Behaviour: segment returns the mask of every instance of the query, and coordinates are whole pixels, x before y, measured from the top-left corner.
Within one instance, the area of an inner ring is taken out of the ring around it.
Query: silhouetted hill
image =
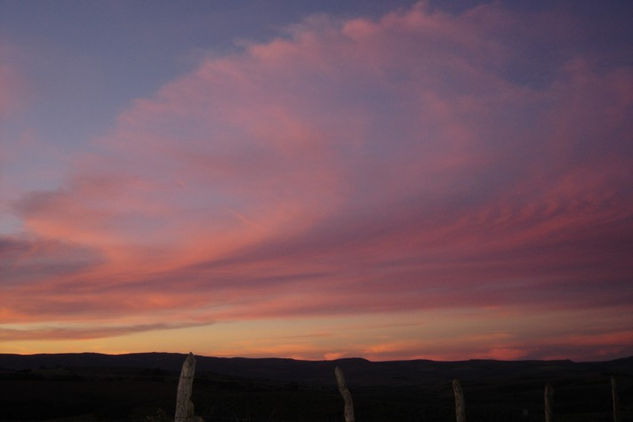
[[[615,375],[618,381],[622,422],[633,422],[633,357],[603,362],[473,360],[454,362],[421,360],[374,362],[358,358],[329,361],[308,361],[274,358],[257,359],[241,358],[222,358],[198,356],[193,398],[197,413],[209,421],[342,421],[342,400],[337,390],[333,370],[336,365],[343,369],[353,396],[357,419],[361,421],[454,421],[453,395],[450,384],[453,377],[461,380],[465,396],[468,421],[541,422],[543,418],[543,385],[550,382],[555,388],[554,410],[557,422],[607,422],[611,418],[610,376]],[[173,421],[176,386],[184,354],[160,353],[144,353],[117,355],[81,353],[25,355],[0,354],[0,421],[46,420],[65,421]]]
[[[313,384],[331,384],[333,380],[333,367],[341,366],[352,384],[363,385],[417,384],[457,378],[464,380],[505,378],[509,376],[542,378],[572,376],[584,373],[633,374],[633,357],[601,362],[574,362],[570,360],[540,361],[536,360],[522,361],[472,360],[451,362],[424,360],[413,360],[373,362],[360,358],[348,358],[329,361],[308,361],[283,358],[225,358],[196,356],[197,370],[243,378],[262,379]],[[174,353],[139,353],[116,355],[92,353],[71,354],[38,354],[32,355],[0,354],[0,369],[15,370],[62,367],[67,368],[155,368],[168,371],[179,371],[186,355]]]

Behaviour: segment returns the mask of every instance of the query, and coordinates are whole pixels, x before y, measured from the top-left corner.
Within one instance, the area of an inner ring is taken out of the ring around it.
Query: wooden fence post
[[[344,376],[342,370],[337,366],[335,369],[335,374],[339,391],[344,401],[344,412],[345,422],[355,422],[353,403],[351,394],[348,388],[347,388]]]
[[[204,420],[194,414],[194,406],[191,400],[192,386],[195,373],[195,359],[193,354],[189,353],[183,364],[180,375],[177,392],[177,398],[175,416],[175,422],[201,422]]]
[[[611,376],[610,380],[611,382],[612,407],[613,418],[613,422],[619,422],[618,406],[618,400],[617,389],[616,380],[614,376]]]
[[[466,422],[465,403],[463,392],[460,382],[455,378],[452,383],[455,399],[455,403],[456,421],[459,422]]]
[[[545,386],[544,395],[544,404],[545,422],[553,422],[553,410],[552,412],[553,401],[554,389],[548,382]]]

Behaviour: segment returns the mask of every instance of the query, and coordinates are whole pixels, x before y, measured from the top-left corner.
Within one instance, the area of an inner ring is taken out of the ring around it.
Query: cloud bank
[[[127,331],[99,329],[104,320],[130,321],[130,333],[164,317],[181,324],[273,318],[303,318],[475,308],[514,309],[517,322],[530,313],[593,309],[620,315],[619,323],[633,322],[630,251],[633,244],[633,118],[633,68],[612,51],[577,47],[587,35],[576,29],[583,23],[549,13],[519,15],[494,4],[479,6],[454,16],[420,5],[392,12],[377,20],[311,17],[270,42],[246,44],[239,53],[204,60],[196,69],[161,88],[153,97],[139,99],[117,117],[114,129],[96,141],[92,149],[74,155],[66,184],[57,191],[31,192],[13,205],[25,228],[25,234],[0,240],[2,261],[0,323],[24,324],[46,321],[94,321],[95,337]],[[584,347],[595,358],[594,348],[611,345],[614,355],[630,342],[630,332],[604,327],[614,335],[581,337],[584,323],[577,319],[566,334],[570,340],[553,349]],[[418,356],[423,345],[406,340],[354,351],[377,357]],[[519,339],[487,350],[488,355],[509,358],[543,355],[526,353],[526,342],[551,344],[545,325],[542,338]],[[472,341],[434,352],[436,357],[457,356],[457,347],[476,349]],[[64,330],[49,333],[49,337],[63,338]]]

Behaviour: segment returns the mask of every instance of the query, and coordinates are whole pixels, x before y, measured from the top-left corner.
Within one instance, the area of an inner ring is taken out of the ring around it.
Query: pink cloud
[[[52,341],[59,340],[79,340],[105,338],[129,334],[137,332],[143,332],[155,330],[165,330],[182,328],[184,325],[172,325],[159,323],[157,324],[144,324],[124,326],[100,327],[91,326],[70,328],[57,328],[47,327],[31,329],[14,329],[0,328],[0,342],[5,342],[31,340],[48,340]],[[192,323],[190,326],[196,325]]]
[[[23,79],[14,67],[4,64],[0,65],[0,118],[4,119],[9,116],[9,114],[24,106],[26,85]],[[2,55],[2,50],[0,45],[0,55]]]
[[[0,39],[0,121],[7,126],[11,123],[10,119],[17,117],[19,112],[29,105],[33,97],[32,85],[26,76],[20,60],[24,53],[21,48],[10,41],[6,39]],[[13,152],[8,148],[3,148],[0,152],[0,163],[5,155]],[[10,131],[3,131],[3,139],[0,139],[3,143],[13,141],[6,138]]]
[[[65,187],[55,192],[33,192],[15,205],[29,235],[51,245],[53,259],[72,263],[75,256],[91,255],[85,266],[36,267],[37,258],[11,256],[13,266],[36,268],[30,275],[11,276],[10,287],[0,286],[6,304],[0,311],[14,320],[107,318],[107,314],[146,315],[160,311],[175,311],[184,322],[197,317],[210,320],[249,319],[478,306],[520,306],[524,309],[629,306],[633,298],[627,284],[633,269],[628,259],[633,203],[630,184],[633,162],[626,138],[633,130],[630,108],[633,101],[632,68],[625,66],[602,67],[595,64],[593,52],[574,52],[540,64],[549,78],[536,84],[521,80],[512,69],[528,65],[521,48],[558,40],[562,44],[574,41],[548,24],[550,16],[533,15],[528,26],[516,15],[494,5],[481,6],[459,15],[443,14],[420,4],[375,20],[310,18],[271,42],[246,45],[241,52],[204,61],[195,70],[161,88],[154,96],[138,100],[118,117],[115,128],[96,142],[93,151],[75,155]],[[478,346],[471,342],[472,355],[511,359],[530,355],[525,345],[501,344]],[[415,356],[420,345],[404,346],[398,343],[393,356]],[[392,353],[374,346],[356,350],[385,357]],[[429,352],[449,357],[460,353],[457,346]],[[304,348],[276,349],[278,353],[305,353]]]

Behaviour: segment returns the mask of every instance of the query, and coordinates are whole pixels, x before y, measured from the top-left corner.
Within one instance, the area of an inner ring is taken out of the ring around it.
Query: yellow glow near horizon
[[[385,360],[423,358],[441,360],[457,360],[469,358],[519,359],[529,357],[539,348],[564,344],[595,343],[600,346],[612,349],[620,347],[633,339],[633,330],[618,320],[617,312],[608,317],[603,313],[596,313],[587,320],[587,313],[575,310],[535,313],[529,317],[504,309],[470,309],[455,311],[443,310],[296,319],[265,319],[253,321],[234,321],[194,327],[149,331],[104,338],[73,340],[32,340],[0,342],[0,352],[26,354],[43,353],[95,352],[116,354],[142,352],[192,352],[204,356],[283,357],[317,360],[342,357],[363,357],[373,360]],[[572,334],[578,324],[586,324],[587,335],[583,337]],[[598,329],[605,324],[612,324],[613,330],[610,336],[598,333]],[[550,358],[575,357],[550,355]]]

